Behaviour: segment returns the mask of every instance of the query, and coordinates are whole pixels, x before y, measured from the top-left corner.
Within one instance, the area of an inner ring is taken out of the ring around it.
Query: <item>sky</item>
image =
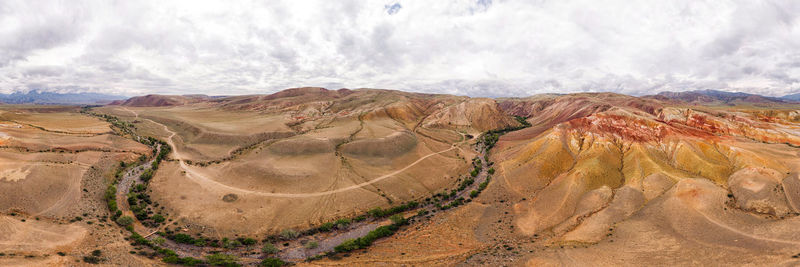
[[[800,1],[727,1],[721,0],[625,1],[459,0],[425,1],[276,0],[262,1],[166,1],[2,0],[0,4],[0,93],[19,91],[96,92],[130,96],[148,94],[199,94],[220,95],[272,93],[286,88],[309,86],[330,88],[377,88],[486,97],[526,96],[535,94],[608,91],[642,96],[659,92],[710,89],[746,92],[774,96],[800,92]]]

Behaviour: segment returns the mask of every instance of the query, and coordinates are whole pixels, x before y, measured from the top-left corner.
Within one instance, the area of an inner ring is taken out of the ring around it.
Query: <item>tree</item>
[[[119,225],[123,226],[127,226],[132,224],[134,221],[134,219],[132,217],[128,216],[121,216],[123,217],[119,217],[116,221]]]

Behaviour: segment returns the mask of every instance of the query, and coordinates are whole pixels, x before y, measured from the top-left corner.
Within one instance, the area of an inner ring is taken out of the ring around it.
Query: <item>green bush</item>
[[[266,254],[274,254],[278,252],[279,251],[274,245],[270,243],[265,243],[261,250],[261,251]]]
[[[163,215],[159,214],[155,214],[152,218],[156,223],[161,223],[165,221],[166,219]]]
[[[278,267],[286,265],[287,263],[280,259],[276,258],[264,258],[266,259],[262,260],[259,266],[268,267]]]
[[[319,246],[318,242],[314,241],[310,241],[308,242],[303,246],[308,249],[313,249],[318,247]]]
[[[488,172],[490,174],[494,174],[495,173],[495,169],[493,167],[489,169]]]
[[[236,256],[232,255],[225,254],[221,254],[217,253],[217,254],[206,255],[206,260],[209,265],[215,266],[236,267],[241,266],[241,265],[237,263],[238,259]]]
[[[346,218],[342,218],[335,221],[334,224],[335,224],[337,229],[343,229],[350,225],[351,221],[351,220]]]
[[[248,246],[256,244],[257,241],[255,239],[251,238],[245,238],[240,241],[243,245],[244,245]]]
[[[122,226],[126,226],[131,225],[134,221],[134,219],[132,217],[128,216],[123,216],[116,219],[116,223]]]
[[[176,242],[186,244],[192,244],[196,241],[190,235],[181,233],[180,233],[173,235],[171,239],[172,239]]]
[[[344,241],[341,244],[334,247],[334,250],[339,253],[352,251],[360,248],[359,241],[356,239],[348,239]]]
[[[143,237],[139,234],[135,232],[133,232],[130,237],[129,239],[133,242],[134,245],[147,245],[147,246],[151,245],[151,242]]]
[[[284,229],[286,230],[281,231],[280,235],[283,239],[288,240],[294,239],[298,237],[299,235],[299,233],[293,230],[289,229]]]
[[[395,224],[403,224],[407,221],[406,220],[402,214],[395,214],[390,217],[390,220]]]
[[[202,264],[204,262],[201,260],[190,257],[182,257],[184,258],[179,258],[177,263],[181,265],[188,266],[194,266]]]
[[[476,190],[472,190],[470,193],[470,197],[473,198],[477,197],[479,194],[480,193]]]
[[[95,256],[84,256],[83,259],[84,262],[91,264],[98,264],[101,260],[99,257]]]
[[[332,222],[327,222],[319,226],[318,230],[321,232],[328,232],[332,230],[334,226],[334,223]]]
[[[236,248],[242,246],[242,244],[240,241],[236,240],[230,240],[226,238],[224,238],[222,242],[222,246],[229,249]]]

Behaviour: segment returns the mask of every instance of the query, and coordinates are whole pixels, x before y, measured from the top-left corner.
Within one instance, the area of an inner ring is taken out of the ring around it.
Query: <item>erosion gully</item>
[[[172,250],[182,257],[192,257],[200,259],[207,255],[215,253],[224,253],[239,256],[243,264],[257,264],[259,260],[268,257],[274,257],[291,262],[297,262],[332,251],[345,240],[361,237],[381,226],[391,224],[391,220],[384,218],[369,218],[360,222],[354,222],[344,229],[340,229],[303,236],[290,240],[282,240],[275,245],[280,251],[274,254],[266,255],[261,252],[261,245],[247,246],[231,249],[206,246],[202,247],[186,244],[178,243],[160,235],[158,232],[170,224],[167,223],[157,229],[145,226],[134,216],[127,202],[127,196],[134,184],[141,183],[140,175],[145,171],[150,168],[155,157],[148,161],[132,167],[124,174],[117,187],[116,198],[118,204],[124,215],[134,218],[133,230],[151,241],[161,237],[166,241],[158,246]],[[481,160],[481,172],[474,178],[474,182],[463,190],[457,192],[455,197],[450,197],[447,201],[437,202],[441,205],[446,205],[460,198],[469,199],[469,193],[474,190],[489,177],[488,169],[492,166],[485,160],[486,150],[482,143],[478,142],[472,147]],[[437,213],[445,211],[437,207],[435,201],[427,201],[421,203],[418,208],[402,213],[414,225],[420,211],[429,210],[428,216],[433,216]],[[305,244],[313,241],[319,243],[316,248],[305,248]],[[155,156],[161,151],[161,145],[157,143]],[[464,142],[470,141],[465,138]]]

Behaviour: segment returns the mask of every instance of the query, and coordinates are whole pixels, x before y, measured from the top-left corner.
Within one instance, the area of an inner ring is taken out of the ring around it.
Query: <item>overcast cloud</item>
[[[187,94],[240,94],[269,93],[290,87],[320,86],[332,89],[371,87],[477,96],[522,96],[547,92],[608,91],[639,95],[671,90],[715,89],[777,95],[800,92],[800,0],[777,1],[602,1],[466,0],[444,1],[216,1],[62,1],[0,0],[0,92],[39,90],[68,92],[87,91],[131,95],[154,93]]]

